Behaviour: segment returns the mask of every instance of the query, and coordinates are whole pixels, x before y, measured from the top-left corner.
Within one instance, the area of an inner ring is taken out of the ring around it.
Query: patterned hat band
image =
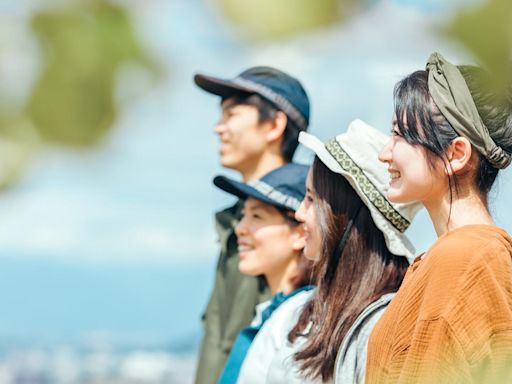
[[[264,97],[273,103],[287,115],[296,125],[299,130],[306,130],[308,124],[306,120],[298,110],[287,99],[273,91],[273,90],[258,83],[238,77],[233,80],[233,83],[238,85],[250,89],[257,92]]]
[[[301,202],[297,199],[292,196],[287,195],[281,192],[263,181],[259,180],[254,180],[246,184],[250,186],[268,198],[281,205],[293,211],[297,211],[299,207]]]
[[[343,149],[336,139],[331,139],[325,143],[325,147],[331,155],[341,167],[345,171],[349,173],[354,179],[362,192],[376,209],[380,212],[385,219],[396,228],[399,232],[403,233],[409,226],[410,222],[399,213],[385,197],[366,175],[363,171]]]

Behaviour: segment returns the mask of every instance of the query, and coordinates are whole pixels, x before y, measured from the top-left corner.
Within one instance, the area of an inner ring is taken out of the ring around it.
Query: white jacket
[[[302,349],[306,341],[305,337],[298,337],[293,344],[287,341],[288,333],[296,323],[304,305],[312,298],[314,291],[310,291],[299,294],[295,297],[290,299],[279,308],[260,331],[254,341],[243,364],[238,383],[260,383],[264,382],[268,384],[285,383],[304,383],[319,384],[323,382],[318,378],[314,380],[306,378],[301,374],[293,357],[295,353]],[[347,333],[340,347],[336,360],[334,370],[334,384],[364,383],[368,340],[372,330],[393,297],[394,293],[384,295],[363,310]]]
[[[254,339],[243,363],[240,372],[237,383],[240,384],[260,384],[265,381],[270,364],[273,360],[278,350],[282,348],[287,341],[287,336],[292,327],[295,325],[301,312],[303,305],[312,297],[314,290],[300,292],[288,299],[280,305],[262,327]]]

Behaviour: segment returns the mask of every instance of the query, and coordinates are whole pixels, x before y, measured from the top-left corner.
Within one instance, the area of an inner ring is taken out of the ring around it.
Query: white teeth
[[[390,172],[390,175],[391,179],[396,179],[400,177],[400,172],[396,171],[392,172]]]
[[[252,249],[252,247],[245,245],[240,245],[239,244],[238,249],[239,254],[240,252],[244,252],[248,251]]]

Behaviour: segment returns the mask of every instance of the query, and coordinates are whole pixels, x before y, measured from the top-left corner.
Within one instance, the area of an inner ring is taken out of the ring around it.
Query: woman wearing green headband
[[[512,383],[512,239],[506,231],[496,226],[489,212],[487,197],[499,170],[510,165],[512,149],[512,103],[509,96],[495,94],[489,86],[489,75],[480,68],[469,66],[454,66],[438,54],[433,54],[428,61],[426,70],[414,72],[398,83],[395,89],[395,111],[391,140],[380,155],[380,160],[387,163],[391,179],[388,197],[392,202],[403,203],[417,200],[424,204],[433,222],[438,238],[426,253],[417,257],[405,276],[403,285],[374,329],[369,342],[366,383]]]

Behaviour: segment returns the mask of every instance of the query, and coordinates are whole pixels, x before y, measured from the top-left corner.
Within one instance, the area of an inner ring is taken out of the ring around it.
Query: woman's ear
[[[305,236],[304,227],[302,223],[300,223],[293,228],[292,239],[292,249],[297,252],[298,252],[302,251],[305,246]]]
[[[274,142],[282,138],[284,134],[287,124],[287,117],[285,113],[281,111],[277,111],[274,118],[271,122],[270,128],[267,133],[267,140],[270,142]]]
[[[446,154],[450,167],[447,168],[446,172],[450,175],[457,174],[463,172],[467,170],[467,165],[470,161],[472,153],[472,146],[468,139],[459,136],[453,140],[447,150]]]

